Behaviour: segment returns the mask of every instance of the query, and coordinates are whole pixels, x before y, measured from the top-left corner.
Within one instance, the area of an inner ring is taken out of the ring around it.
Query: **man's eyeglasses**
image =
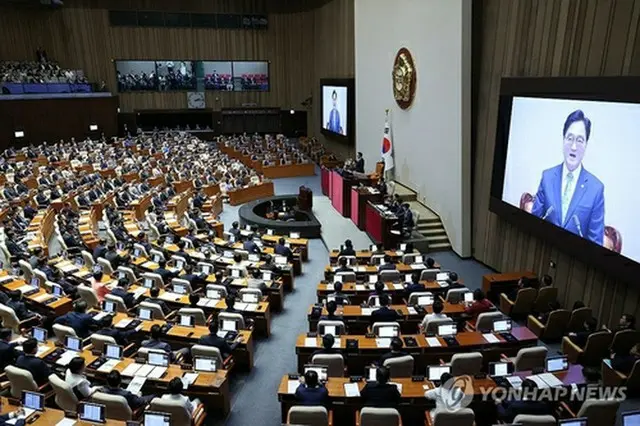
[[[577,144],[581,145],[585,145],[586,144],[586,140],[581,136],[576,137],[575,135],[571,134],[567,134],[564,139],[565,143],[573,144],[574,142]]]

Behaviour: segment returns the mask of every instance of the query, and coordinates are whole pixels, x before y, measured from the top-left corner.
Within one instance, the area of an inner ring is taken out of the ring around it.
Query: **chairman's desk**
[[[342,377],[330,377],[325,384],[328,391],[331,407],[334,412],[334,425],[339,426],[354,425],[355,412],[363,407],[363,402],[361,396],[349,397],[345,393],[344,385],[350,383],[350,378]],[[424,398],[425,392],[436,387],[430,380],[414,381],[410,378],[393,378],[391,382],[400,384],[402,388],[401,394],[402,403],[399,409],[401,413],[412,410],[417,412],[429,410],[435,408],[435,401]],[[492,378],[487,377],[480,379],[465,375],[465,380],[458,381],[465,384],[464,391],[467,395],[472,394],[476,402],[480,402],[483,394],[489,393],[499,386]],[[288,411],[292,406],[298,405],[293,392],[298,385],[286,375],[282,377],[278,390],[278,399],[281,403],[282,421],[286,421]],[[563,372],[551,373],[561,381],[563,387],[568,388],[574,385],[581,387],[587,384],[580,365],[570,365],[568,370]],[[513,373],[522,379],[532,375],[532,371],[522,371]],[[363,389],[366,383],[363,381],[357,382],[359,392]],[[494,399],[490,398],[484,403],[495,404]],[[495,423],[494,419],[490,419],[485,423],[490,424]],[[413,418],[423,418],[422,412]],[[488,413],[496,413],[492,409]],[[486,410],[482,410],[483,415]]]
[[[459,346],[448,346],[442,338],[437,337],[440,346],[429,346],[425,336],[421,334],[402,335],[401,338],[410,337],[415,338],[417,346],[409,347],[405,345],[404,349],[415,358],[415,371],[425,371],[426,366],[438,364],[441,359],[449,360],[454,353],[478,351],[482,352],[485,368],[491,362],[500,360],[500,354],[516,355],[517,351],[525,347],[536,346],[538,337],[526,327],[514,327],[510,333],[516,338],[514,342],[505,341],[500,335],[495,335],[500,341],[496,343],[488,343],[481,332],[473,331],[458,332],[456,336]],[[339,340],[340,347],[344,355],[349,374],[363,374],[365,367],[379,360],[380,356],[390,351],[388,343],[389,339],[383,339],[369,338],[363,335],[344,335]],[[310,363],[312,353],[322,348],[322,341],[320,337],[308,338],[306,334],[299,334],[296,343],[297,365],[298,371],[303,371],[304,365]],[[356,340],[358,344],[358,349],[347,349],[347,339]],[[378,346],[379,341],[387,345]]]
[[[225,417],[230,411],[229,371],[220,369],[215,372],[199,372],[196,380],[185,390],[185,394],[191,398],[199,397],[206,407],[208,413],[213,415],[218,411]],[[174,378],[181,378],[186,373],[193,372],[189,370],[183,370],[179,365],[171,364],[163,376],[158,379],[148,377],[143,388],[143,394],[150,394],[155,393],[159,396],[167,392],[168,383]],[[135,359],[125,357],[112,369],[122,373],[130,364],[135,363]],[[99,357],[88,350],[83,350],[78,354],[84,358],[87,367]],[[87,368],[87,375],[102,381],[106,380],[107,372],[103,372],[93,369]],[[50,349],[39,356],[44,359],[57,348],[47,343]],[[126,379],[134,376],[122,376]]]
[[[361,284],[351,282],[343,283],[342,293],[349,299],[351,305],[358,305],[367,302],[369,297],[374,290],[374,284],[367,283]],[[403,304],[406,296],[405,283],[400,283],[384,282],[384,292],[389,295],[392,304]],[[331,281],[330,283],[322,282],[317,286],[317,302],[321,303],[325,301],[328,295],[334,293],[334,285]],[[449,286],[441,286],[437,281],[419,281],[425,287],[424,291],[436,294],[445,294]],[[462,279],[458,282],[462,283]]]
[[[529,279],[536,279],[536,273],[529,271],[519,271],[521,272],[501,273],[489,274],[483,275],[482,284],[482,289],[487,296],[488,299],[495,303],[499,303],[499,294],[503,292],[507,292],[515,288],[520,278],[525,277]]]
[[[368,327],[372,324],[371,317],[371,312],[378,308],[373,307],[363,308],[358,305],[346,305],[341,307],[336,311],[336,315],[341,316],[342,320],[345,324],[347,333],[356,335],[361,334],[366,334]],[[399,313],[401,317],[398,321],[401,327],[402,334],[411,334],[418,331],[418,327],[426,314],[434,313],[432,306],[424,306],[425,312],[420,314],[411,306],[401,304],[397,305],[392,305],[389,307]],[[463,315],[465,311],[465,304],[452,304],[448,302],[444,302],[444,309],[442,313],[454,319]],[[308,311],[309,330],[313,332],[317,331],[317,327],[319,318],[312,316],[313,304]],[[326,308],[322,308],[322,315],[327,315]]]
[[[48,407],[43,411],[31,416],[28,420],[27,424],[35,426],[49,426],[56,425],[65,418],[65,414],[63,410]],[[0,406],[0,413],[5,414],[15,411],[20,407],[15,405],[11,405],[10,400],[2,396]],[[100,424],[104,426],[125,426],[127,422],[107,419],[105,423]],[[75,422],[75,426],[95,426],[96,422],[89,422],[81,421],[78,419],[73,419]]]

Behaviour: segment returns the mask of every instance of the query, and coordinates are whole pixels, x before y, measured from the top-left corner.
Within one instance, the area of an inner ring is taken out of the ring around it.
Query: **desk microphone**
[[[584,238],[581,230],[581,226],[579,220],[575,214],[572,217],[572,218],[580,236],[580,237]]]
[[[545,213],[542,218],[542,220],[546,220],[546,219],[554,210],[554,206],[550,206]]]

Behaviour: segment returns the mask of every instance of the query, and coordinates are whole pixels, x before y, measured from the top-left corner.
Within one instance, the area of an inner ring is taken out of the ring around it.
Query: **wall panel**
[[[612,325],[624,311],[640,316],[640,290],[634,284],[614,280],[595,268],[559,251],[551,242],[542,240],[504,221],[489,211],[489,198],[497,118],[500,78],[510,76],[594,76],[637,75],[640,71],[640,39],[639,32],[640,2],[631,0],[560,0],[556,1],[534,0],[481,0],[481,13],[474,16],[474,25],[481,25],[474,43],[479,43],[480,54],[474,58],[479,72],[477,94],[474,107],[476,122],[474,147],[473,212],[473,254],[477,259],[498,270],[506,271],[531,269],[540,274],[551,273],[559,289],[559,300],[569,306],[578,299],[590,305],[601,321]],[[557,263],[557,269],[549,269],[551,259]]]

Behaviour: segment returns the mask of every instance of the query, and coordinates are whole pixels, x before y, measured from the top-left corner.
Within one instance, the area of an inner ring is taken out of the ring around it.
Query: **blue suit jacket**
[[[568,231],[601,245],[603,244],[604,228],[604,185],[600,180],[583,167],[579,177],[564,221],[562,221],[562,175],[563,165],[561,164],[543,172],[532,210],[532,214]]]
[[[342,130],[340,120],[340,116],[338,110],[335,108],[333,108],[330,113],[329,121],[327,125],[328,130],[338,133],[342,134]]]

